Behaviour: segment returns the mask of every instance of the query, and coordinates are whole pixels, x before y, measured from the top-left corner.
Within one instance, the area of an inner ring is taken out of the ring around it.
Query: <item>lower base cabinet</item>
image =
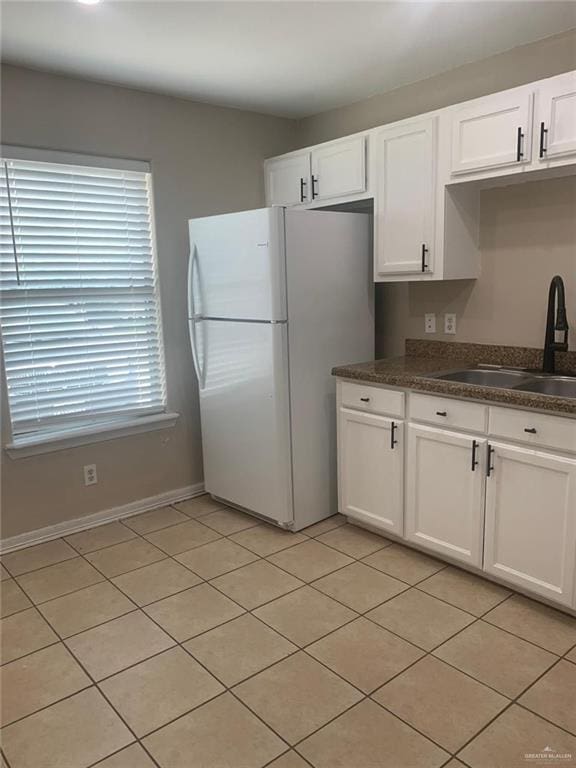
[[[403,531],[403,422],[372,414],[341,408],[339,423],[339,472],[341,512],[364,522],[401,535]]]
[[[485,468],[486,440],[441,429],[410,424],[407,429],[408,435],[406,481],[405,538],[434,551],[481,568],[483,544]]]
[[[486,571],[547,598],[566,605],[574,605],[576,557],[576,459],[566,458],[502,443],[490,442],[490,470],[486,485],[485,540],[484,567]]]
[[[562,606],[576,610],[576,419],[534,413],[497,406],[481,406],[463,401],[381,388],[365,384],[339,383],[339,512],[385,533],[390,532],[424,550],[484,571],[504,582]]]

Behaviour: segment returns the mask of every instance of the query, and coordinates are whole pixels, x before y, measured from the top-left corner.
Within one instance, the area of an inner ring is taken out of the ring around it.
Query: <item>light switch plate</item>
[[[425,333],[436,333],[436,315],[433,313],[426,313],[425,316]]]
[[[444,317],[444,330],[445,334],[456,334],[456,314],[446,313]]]

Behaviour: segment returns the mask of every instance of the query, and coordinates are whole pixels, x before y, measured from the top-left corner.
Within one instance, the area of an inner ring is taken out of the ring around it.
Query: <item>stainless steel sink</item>
[[[467,369],[437,374],[432,374],[429,378],[435,378],[447,381],[459,382],[481,386],[503,388],[517,388],[518,386],[531,381],[531,377],[524,372],[518,371],[487,369]]]
[[[518,370],[483,368],[467,369],[428,374],[424,377],[494,388],[503,388],[567,398],[576,398],[576,377],[568,377],[543,374],[538,375],[527,371]]]
[[[567,377],[543,376],[531,380],[515,388],[522,391],[532,392],[566,398],[576,398],[576,378]]]

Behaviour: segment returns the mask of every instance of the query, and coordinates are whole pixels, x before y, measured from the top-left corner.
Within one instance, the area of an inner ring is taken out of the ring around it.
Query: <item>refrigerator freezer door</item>
[[[199,365],[204,374],[200,391],[205,485],[209,493],[280,523],[292,522],[293,516],[292,502],[287,347],[287,327],[285,323],[238,322],[203,320],[197,324]]]
[[[191,255],[189,265],[189,311],[204,317],[269,321],[286,320],[286,300],[284,246],[284,208],[275,207],[191,220],[189,226]]]

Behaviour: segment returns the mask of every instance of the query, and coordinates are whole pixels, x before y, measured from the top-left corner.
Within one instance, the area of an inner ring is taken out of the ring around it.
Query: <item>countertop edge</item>
[[[421,358],[424,370],[421,374],[410,372],[385,371],[387,360],[377,361],[384,370],[372,371],[365,369],[370,365],[374,365],[374,362],[335,366],[331,372],[333,376],[351,381],[385,385],[422,392],[523,409],[543,411],[558,416],[571,417],[576,416],[576,400],[509,389],[481,387],[477,385],[426,378],[426,372],[432,373],[429,359]],[[433,371],[475,367],[473,363],[448,359],[441,361],[437,359],[434,363],[439,363]],[[391,369],[403,361],[409,361],[412,367],[417,366],[419,358],[391,358],[389,362]]]

